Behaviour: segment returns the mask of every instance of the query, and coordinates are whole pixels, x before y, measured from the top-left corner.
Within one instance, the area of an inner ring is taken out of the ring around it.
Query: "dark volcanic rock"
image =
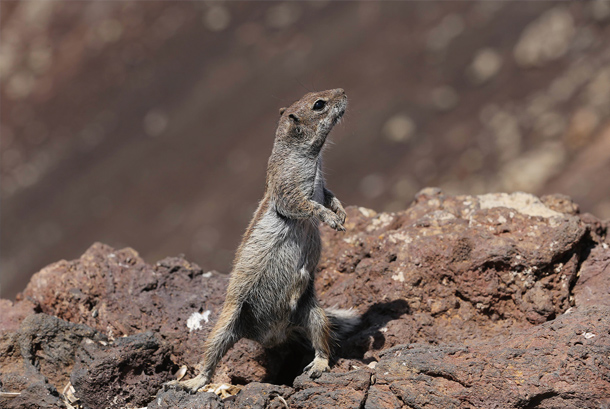
[[[578,206],[565,197],[556,195],[540,199],[524,193],[471,196],[445,196],[439,189],[424,189],[406,211],[379,214],[364,208],[349,208],[346,234],[322,228],[325,248],[315,284],[322,304],[356,308],[363,316],[362,324],[341,346],[331,372],[314,381],[299,373],[308,359],[305,351],[286,346],[267,351],[247,340],[240,341],[221,362],[214,381],[246,384],[239,394],[224,400],[210,393],[189,394],[174,390],[156,392],[179,366],[188,364],[190,377],[203,352],[203,343],[220,311],[229,277],[211,272],[207,273],[181,258],[168,258],[150,266],[131,249],[118,250],[96,243],[79,260],[57,262],[37,274],[15,304],[0,301],[0,354],[2,391],[25,391],[18,399],[45,393],[58,400],[54,387],[62,391],[69,375],[78,398],[89,408],[147,407],[152,408],[257,408],[272,407],[437,408],[502,407],[583,408],[608,406],[610,393],[610,252],[607,239],[608,223],[578,213]]]
[[[116,250],[99,243],[94,245],[78,260],[68,262],[62,261],[49,266],[36,274],[24,292],[26,299],[34,301],[43,312],[74,322],[82,323],[98,329],[110,338],[129,335],[148,330],[158,333],[173,347],[173,354],[179,365],[186,364],[192,368],[199,362],[203,353],[203,344],[215,320],[219,315],[229,277],[213,272],[204,273],[200,267],[181,258],[171,257],[158,262],[153,266],[146,264],[133,249]],[[243,340],[228,354],[226,364],[218,369],[218,380],[247,382],[264,379],[266,375],[264,351],[257,344]]]
[[[152,402],[146,407],[149,409],[189,409],[194,408],[217,409],[223,409],[224,405],[221,401],[215,394],[207,392],[199,393],[194,395],[183,391],[169,390],[164,392],[160,392]]]
[[[274,385],[255,382],[249,384],[236,396],[234,400],[226,400],[225,406],[227,409],[234,408],[264,409],[271,408],[277,409],[285,408],[287,403],[288,397],[294,393],[293,389],[289,387],[280,385]]]
[[[43,381],[31,382],[25,390],[23,390],[19,396],[3,402],[1,397],[0,400],[0,407],[7,409],[51,409],[66,408],[64,402],[60,399],[60,395],[56,389],[51,385]]]
[[[0,381],[4,389],[15,391],[25,390],[16,402],[38,402],[40,395],[45,399],[40,399],[41,405],[45,402],[52,402],[59,396],[56,389],[62,389],[67,383],[74,366],[76,352],[82,340],[104,339],[99,333],[86,325],[71,323],[46,314],[33,314],[24,319],[16,333],[5,333],[0,339],[0,351],[2,358],[2,369],[0,375]]]
[[[347,373],[330,373],[324,374],[318,379],[314,381],[304,374],[295,379],[294,385],[296,392],[289,400],[289,407],[294,408],[319,408],[335,406],[341,408],[361,408],[366,399],[368,389],[371,382],[371,370],[367,368],[355,370]]]
[[[89,408],[143,406],[154,396],[162,384],[170,379],[171,375],[177,368],[171,363],[169,346],[165,344],[161,344],[150,331],[132,336],[119,338],[111,344],[104,342],[85,341],[76,357],[76,363],[70,379],[75,391],[75,396],[78,396],[84,405]]]
[[[71,323],[46,314],[35,314],[29,316],[23,321],[18,334],[19,348],[26,368],[37,369],[55,385],[65,385],[73,368],[75,354],[82,340],[100,340],[104,338],[91,328],[85,325]]]
[[[252,382],[244,387],[237,395],[229,398],[223,399],[210,392],[206,392],[198,393],[193,395],[183,391],[173,390],[164,391],[160,392],[154,400],[148,405],[148,409],[179,409],[202,408],[219,409],[224,408],[228,409],[237,408],[260,409],[275,408],[277,409],[286,407],[288,397],[294,392],[292,388],[284,386]]]

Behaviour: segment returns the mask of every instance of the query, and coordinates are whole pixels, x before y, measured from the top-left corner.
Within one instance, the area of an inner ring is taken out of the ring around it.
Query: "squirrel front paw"
[[[339,204],[339,207],[335,209],[333,209],[341,221],[341,224],[344,224],[346,219],[347,215],[343,207]]]
[[[329,210],[325,209],[320,215],[321,220],[332,228],[338,231],[345,231],[343,224],[345,217],[342,217],[335,213]]]
[[[344,209],[339,200],[335,197],[334,196],[330,204],[330,208],[339,218],[341,222],[341,224],[344,224],[346,219],[347,214],[346,213]]]

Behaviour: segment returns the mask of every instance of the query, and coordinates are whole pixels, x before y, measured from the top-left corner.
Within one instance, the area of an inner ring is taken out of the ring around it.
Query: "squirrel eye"
[[[313,110],[321,110],[325,107],[326,103],[324,100],[318,100],[314,103],[313,108]]]

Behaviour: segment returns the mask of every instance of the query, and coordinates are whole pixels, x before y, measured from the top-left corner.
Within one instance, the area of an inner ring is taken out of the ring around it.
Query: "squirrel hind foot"
[[[207,377],[201,374],[189,380],[181,381],[174,380],[163,384],[163,391],[165,391],[173,389],[178,390],[182,390],[192,394],[196,393],[200,389],[209,383],[209,381]]]
[[[330,371],[329,363],[328,359],[325,359],[316,357],[311,363],[304,368],[304,372],[308,374],[310,378],[315,379],[320,377],[323,374],[321,373]]]

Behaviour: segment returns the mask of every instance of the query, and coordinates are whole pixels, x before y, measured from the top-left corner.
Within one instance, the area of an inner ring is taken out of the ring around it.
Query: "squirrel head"
[[[297,149],[307,155],[317,156],[322,148],[329,133],[345,112],[347,105],[347,98],[343,89],[339,88],[325,91],[308,93],[289,107],[280,109],[280,118],[276,136],[276,142],[285,143],[292,149]]]

